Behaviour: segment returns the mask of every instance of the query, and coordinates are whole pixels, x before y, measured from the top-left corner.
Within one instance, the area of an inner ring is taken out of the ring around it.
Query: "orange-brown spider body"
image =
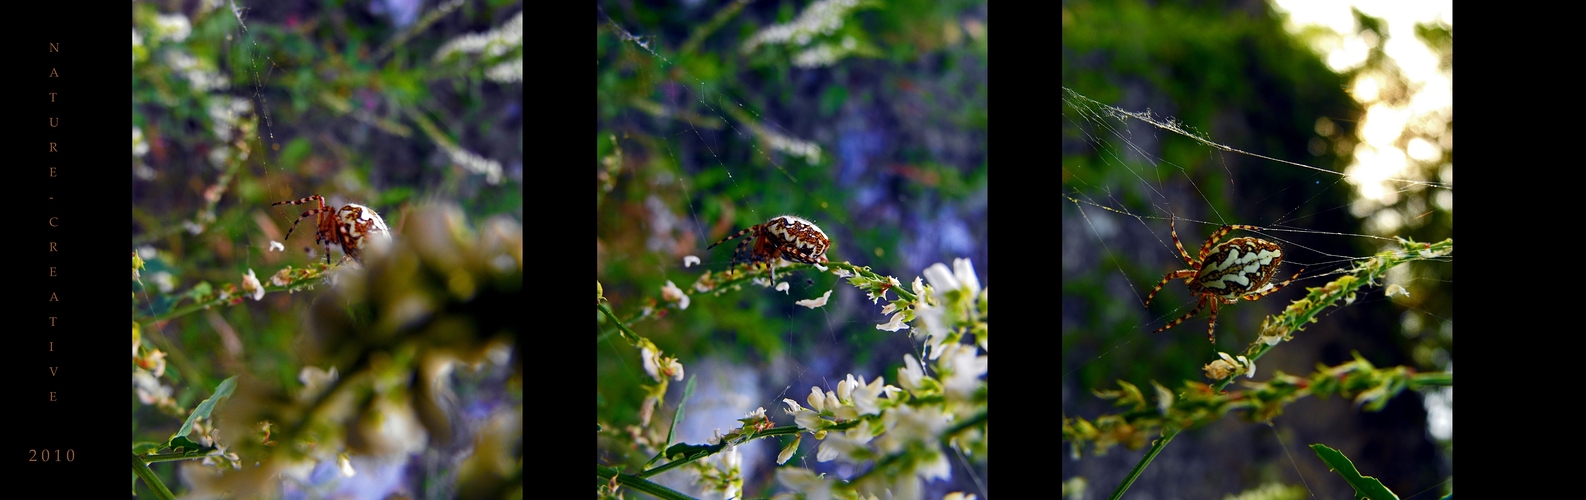
[[[1157,285],[1146,300],[1146,307],[1167,282],[1177,279],[1184,279],[1189,290],[1198,297],[1197,305],[1189,313],[1152,332],[1160,332],[1182,323],[1210,305],[1208,339],[1215,344],[1214,330],[1219,304],[1232,304],[1241,299],[1253,301],[1279,290],[1297,278],[1304,269],[1282,283],[1269,285],[1282,261],[1283,253],[1279,245],[1259,238],[1241,237],[1218,243],[1223,236],[1234,229],[1257,230],[1262,228],[1245,225],[1225,225],[1211,235],[1203,245],[1196,260],[1185,250],[1177,236],[1175,224],[1170,220],[1173,240],[1182,258],[1191,268],[1169,272]]]
[[[302,220],[311,216],[317,216],[316,225],[316,243],[324,245],[327,264],[331,256],[329,248],[333,243],[343,249],[345,256],[361,263],[361,252],[371,244],[372,239],[390,241],[389,228],[377,212],[367,207],[350,203],[338,209],[325,205],[325,199],[320,195],[316,194],[298,200],[278,202],[271,206],[287,204],[298,205],[317,200],[318,207],[305,212],[295,221],[284,239],[289,239],[290,235]]]
[[[729,236],[710,246],[707,250],[727,241],[752,233],[750,237],[743,239],[735,251],[731,266],[735,267],[740,260],[747,262],[767,262],[768,266],[776,266],[778,259],[813,264],[827,261],[825,253],[830,246],[830,240],[822,230],[812,222],[796,216],[782,215],[771,219],[765,223],[752,226]]]

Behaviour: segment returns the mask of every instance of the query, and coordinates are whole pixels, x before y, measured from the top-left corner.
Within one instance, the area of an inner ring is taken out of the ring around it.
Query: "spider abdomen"
[[[336,218],[341,230],[336,234],[342,239],[338,242],[346,254],[356,260],[361,261],[361,251],[369,246],[376,239],[382,242],[390,240],[389,228],[377,212],[362,205],[349,203],[338,210]]]
[[[796,216],[784,215],[771,220],[767,223],[765,231],[775,238],[762,239],[762,243],[768,245],[789,244],[794,248],[803,252],[805,256],[815,260],[823,259],[830,242],[828,238],[822,230],[812,222]]]
[[[825,254],[830,246],[830,240],[820,228],[808,220],[792,215],[776,216],[765,223],[755,225],[726,237],[707,248],[712,248],[732,239],[747,235],[735,251],[732,266],[736,266],[739,261],[753,262],[765,262],[774,267],[781,260],[814,264],[827,261]]]
[[[338,209],[325,205],[325,199],[320,195],[316,194],[298,200],[275,202],[272,207],[286,204],[299,205],[317,200],[317,208],[306,211],[295,220],[284,239],[289,239],[291,234],[302,220],[312,216],[316,217],[315,243],[325,245],[327,265],[329,262],[329,246],[334,245],[341,247],[346,257],[361,262],[361,252],[371,244],[384,243],[390,241],[390,230],[379,214],[366,206],[349,203]]]
[[[1207,255],[1194,279],[1188,283],[1190,288],[1197,293],[1208,293],[1230,301],[1260,291],[1272,278],[1282,260],[1282,249],[1276,244],[1253,237],[1240,237],[1219,244]]]

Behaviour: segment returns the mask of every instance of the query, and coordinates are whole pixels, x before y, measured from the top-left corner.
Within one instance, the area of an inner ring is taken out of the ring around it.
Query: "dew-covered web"
[[[1085,397],[1081,387],[1113,388],[1111,380],[1158,381],[1176,389],[1179,379],[1205,380],[1199,370],[1220,351],[1238,354],[1257,338],[1262,320],[1305,295],[1305,287],[1319,287],[1343,276],[1377,252],[1401,248],[1401,238],[1437,241],[1452,235],[1446,230],[1423,231],[1435,213],[1428,200],[1451,200],[1453,183],[1414,174],[1367,179],[1346,167],[1355,131],[1347,115],[1320,115],[1311,137],[1299,136],[1300,147],[1283,145],[1297,136],[1221,123],[1192,125],[1149,107],[1174,105],[1132,96],[1120,105],[1105,103],[1066,87],[1062,89],[1063,137],[1063,342],[1065,406]],[[1361,289],[1354,300],[1329,307],[1282,349],[1311,349],[1302,356],[1268,356],[1258,373],[1306,374],[1319,359],[1334,364],[1344,361],[1321,347],[1337,341],[1338,330],[1359,329],[1390,340],[1400,324],[1434,332],[1452,329],[1452,313],[1446,301],[1421,302],[1385,295],[1389,285],[1398,285],[1420,300],[1451,295],[1453,256],[1439,256],[1392,269],[1381,281]],[[1235,230],[1221,238],[1255,237],[1280,244],[1284,261],[1271,283],[1278,283],[1304,269],[1287,287],[1257,300],[1221,306],[1216,322],[1216,346],[1207,343],[1209,308],[1165,331],[1152,333],[1195,308],[1197,301],[1180,278],[1165,284],[1147,309],[1146,300],[1165,273],[1188,268],[1169,234],[1172,226],[1190,257],[1196,257],[1207,237],[1224,225],[1258,225],[1259,231]],[[1267,456],[1297,471],[1306,458],[1282,418],[1275,421],[1270,435],[1289,456]],[[1400,197],[1397,205],[1375,206],[1360,199],[1361,186],[1375,183]],[[1395,328],[1372,328],[1373,320]]]
[[[1276,158],[1219,142],[1198,128],[1148,110],[1131,110],[1103,103],[1065,87],[1063,91],[1064,147],[1064,281],[1099,282],[1106,290],[1107,313],[1117,314],[1114,332],[1091,360],[1138,339],[1192,309],[1196,302],[1179,279],[1165,284],[1154,300],[1174,306],[1152,315],[1145,306],[1149,294],[1165,273],[1186,267],[1170,234],[1173,227],[1189,256],[1196,257],[1207,237],[1224,225],[1253,225],[1262,231],[1233,230],[1220,241],[1249,235],[1280,244],[1284,250],[1284,263],[1271,282],[1278,283],[1304,269],[1289,287],[1256,301],[1221,307],[1216,331],[1249,342],[1260,315],[1239,313],[1243,309],[1257,309],[1262,315],[1277,310],[1276,305],[1304,295],[1302,289],[1335,279],[1380,250],[1399,247],[1398,237],[1339,227],[1337,220],[1349,216],[1354,191],[1362,181],[1339,169],[1315,165],[1332,157],[1318,153],[1302,162]],[[1452,191],[1451,183],[1412,178],[1386,178],[1379,181],[1406,196]],[[1208,309],[1157,335],[1205,335]],[[1364,305],[1387,299],[1379,292],[1349,305]],[[1347,135],[1334,128],[1335,137],[1316,138],[1312,141],[1347,141]],[[1067,376],[1084,367],[1081,363],[1064,368]],[[1182,160],[1164,159],[1164,150]]]
[[[818,135],[811,110],[789,109],[785,93],[812,93],[823,72],[800,66],[790,72],[794,82],[766,82],[780,76],[757,61],[779,59],[782,67],[843,51],[842,37],[816,33],[805,47],[790,41],[817,6],[855,2],[817,2],[801,6],[779,24],[756,14],[752,23],[741,23],[746,1],[706,7],[701,21],[679,32],[615,4],[596,7],[602,74],[613,80],[599,83],[601,129],[597,141],[602,253],[641,245],[644,251],[609,259],[599,274],[616,311],[624,311],[623,296],[657,296],[656,290],[638,289],[612,293],[624,274],[663,277],[691,294],[690,308],[659,313],[635,324],[665,349],[676,349],[702,387],[687,404],[686,418],[679,441],[700,442],[715,428],[725,431],[747,412],[763,407],[778,425],[791,424],[783,398],[804,404],[812,385],[830,393],[849,374],[894,382],[896,371],[868,368],[902,361],[902,354],[917,348],[905,332],[877,331],[888,318],[860,292],[832,274],[815,269],[777,270],[775,282],[746,283],[718,294],[690,287],[704,273],[728,273],[741,238],[710,245],[755,223],[788,213],[814,221],[834,242],[826,257],[862,265],[897,261],[877,248],[857,246],[852,234],[874,223],[848,212],[841,199],[832,195],[832,172],[840,170],[833,149],[844,147],[841,139]],[[780,443],[755,441],[744,451],[746,471],[750,493],[772,484],[769,467]],[[809,439],[797,463],[825,473],[837,465],[815,461]],[[880,266],[875,271],[907,281],[923,270]],[[602,345],[602,354],[621,361],[628,353]],[[638,363],[623,363],[626,376],[643,377]],[[673,389],[661,411],[670,412],[681,392]],[[623,193],[629,184],[645,186],[644,196]],[[810,309],[796,302],[824,299],[826,305]],[[758,25],[755,32],[740,31],[740,24]],[[709,323],[689,319],[697,315],[711,315]],[[885,346],[871,353],[853,346]],[[686,264],[678,256],[698,257],[699,262]],[[630,245],[624,238],[644,240]]]

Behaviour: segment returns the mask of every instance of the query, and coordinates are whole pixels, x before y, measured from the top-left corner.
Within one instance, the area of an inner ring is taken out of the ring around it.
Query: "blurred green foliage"
[[[1256,325],[1336,269],[1397,243],[1372,239],[1367,225],[1379,211],[1398,212],[1406,223],[1384,236],[1435,242],[1452,236],[1452,211],[1437,209],[1431,197],[1452,192],[1402,183],[1398,203],[1364,212],[1355,182],[1293,165],[1226,151],[1134,119],[1108,114],[1101,105],[1150,114],[1154,119],[1184,127],[1197,137],[1272,158],[1341,173],[1354,159],[1365,109],[1348,91],[1359,76],[1375,78],[1387,103],[1402,103],[1414,89],[1383,50],[1389,39],[1384,22],[1355,10],[1356,34],[1367,43],[1364,63],[1340,72],[1328,67],[1309,37],[1338,37],[1312,27],[1295,36],[1284,29],[1285,18],[1265,2],[1099,2],[1076,0],[1062,3],[1062,67],[1062,95],[1063,192],[1082,203],[1064,202],[1063,302],[1064,414],[1084,417],[1113,411],[1089,391],[1124,381],[1140,384],[1202,379],[1200,372],[1216,350],[1234,352],[1256,339]],[[1415,394],[1393,399],[1383,413],[1362,414],[1335,402],[1299,404],[1269,429],[1219,425],[1178,437],[1129,493],[1208,497],[1315,470],[1307,461],[1294,465],[1265,459],[1278,448],[1306,440],[1345,444],[1351,452],[1368,446],[1372,453],[1352,454],[1394,480],[1398,491],[1417,491],[1441,481],[1427,433],[1427,416]],[[1379,366],[1408,365],[1427,371],[1443,369],[1429,353],[1451,348],[1451,337],[1438,335],[1440,319],[1451,316],[1451,262],[1428,261],[1404,266],[1397,282],[1424,285],[1411,299],[1385,298],[1376,286],[1263,357],[1260,373],[1304,373],[1319,363],[1338,364],[1356,350]],[[1169,236],[1168,217],[1177,217],[1177,234],[1191,254],[1219,224],[1251,224],[1275,229],[1265,233],[1285,244],[1285,275],[1309,266],[1292,288],[1256,301],[1222,307],[1216,324],[1217,346],[1207,348],[1207,311],[1165,332],[1150,332],[1191,309],[1196,301],[1179,280],[1166,285],[1148,309],[1142,301],[1166,272],[1186,267]],[[1087,457],[1064,472],[1112,488],[1138,456]],[[1400,36],[1418,36],[1451,68],[1451,28],[1445,25],[1393,26]],[[1249,463],[1223,474],[1174,480],[1162,472],[1200,463]],[[1405,178],[1439,180],[1438,167],[1452,161],[1451,148],[1440,161],[1406,163]],[[1444,131],[1426,126],[1433,144]],[[1407,126],[1405,138],[1422,134]]]
[[[412,207],[439,204],[459,206],[461,223],[474,226],[494,217],[522,223],[522,5],[517,2],[452,2],[405,18],[393,10],[420,7],[417,2],[299,4],[237,2],[238,12],[206,2],[137,2],[133,4],[132,120],[133,130],[131,245],[148,264],[133,285],[132,313],[147,347],[165,352],[171,365],[161,381],[175,388],[176,405],[189,409],[230,375],[245,372],[275,388],[300,387],[299,372],[307,363],[296,350],[310,306],[335,287],[265,295],[179,315],[182,306],[229,291],[235,298],[249,269],[265,284],[284,266],[304,269],[326,260],[308,219],[284,242],[287,227],[312,205],[272,207],[272,203],[320,193],[332,207],[354,202],[378,210],[399,240],[404,237]],[[167,434],[182,422],[134,401],[133,434],[140,440]],[[169,485],[178,485],[170,467],[154,467]],[[270,251],[273,241],[283,241],[285,251]],[[332,244],[331,263],[342,257]]]
[[[706,247],[739,230],[786,213],[814,220],[833,241],[827,258],[875,267],[875,271],[909,281],[930,264],[968,256],[986,274],[987,98],[987,30],[985,2],[858,2],[834,28],[778,40],[766,38],[773,26],[796,26],[815,1],[701,2],[657,8],[640,3],[603,2],[596,27],[596,74],[597,275],[613,310],[641,334],[686,363],[718,356],[758,368],[763,390],[744,411],[771,406],[782,397],[802,398],[811,384],[828,387],[849,372],[894,377],[903,355],[916,347],[905,335],[875,329],[887,319],[875,305],[831,275],[807,270],[783,278],[792,288],[786,293],[753,286],[719,296],[697,293],[690,286],[703,270],[726,271],[737,240],[706,251]],[[616,328],[599,317],[597,410],[603,427],[616,430],[636,423],[643,378],[637,351],[609,333]],[[668,280],[694,296],[687,311],[657,301]],[[830,305],[815,311],[792,303],[834,290]],[[684,269],[683,256],[698,256],[703,264]],[[818,156],[785,143],[818,146]],[[833,60],[806,65],[827,49]]]
[[[1362,112],[1341,89],[1345,80],[1324,65],[1319,56],[1286,33],[1275,17],[1254,14],[1222,4],[1073,2],[1065,4],[1063,38],[1063,85],[1094,101],[1135,111],[1151,110],[1157,119],[1172,118],[1213,141],[1283,159],[1300,159],[1323,168],[1342,170],[1349,158],[1334,154],[1314,156],[1306,148],[1318,116],[1346,119]],[[1140,254],[1132,250],[1168,240],[1166,219],[1171,212],[1179,217],[1178,234],[1187,247],[1203,242],[1216,227],[1185,224],[1183,220],[1221,217],[1224,224],[1257,224],[1299,214],[1319,214],[1303,221],[1308,230],[1359,233],[1358,221],[1329,208],[1347,203],[1351,186],[1327,180],[1326,189],[1302,190],[1273,188],[1298,184],[1315,175],[1300,168],[1283,168],[1238,154],[1214,154],[1203,143],[1135,121],[1110,121],[1119,130],[1107,131],[1079,116],[1064,103],[1064,191],[1114,204],[1135,214],[1161,217],[1150,229],[1162,234],[1112,253],[1074,261],[1107,260],[1096,265],[1064,266],[1063,295],[1086,327],[1064,335],[1064,352],[1094,352],[1109,341],[1137,334],[1140,302],[1119,299],[1120,290],[1106,286],[1123,269],[1142,299],[1158,279],[1184,262],[1167,253]],[[1075,375],[1082,387],[1121,378],[1139,381],[1152,376],[1170,380],[1199,377],[1199,366],[1168,361],[1206,353],[1204,336],[1179,330],[1205,330],[1204,318],[1123,346],[1099,362],[1088,362]],[[1261,315],[1279,305],[1224,307],[1219,320],[1229,344],[1253,340],[1232,335],[1234,326],[1257,324]],[[1178,281],[1165,286],[1152,311],[1157,313],[1193,300]],[[1123,149],[1122,142],[1137,132],[1147,151],[1107,151],[1088,143],[1087,133]],[[1064,203],[1065,221],[1078,222],[1089,240],[1095,240],[1071,203]],[[1335,254],[1364,255],[1367,247],[1339,248],[1333,243]],[[1140,172],[1162,181],[1140,182]],[[1302,234],[1289,241],[1306,242]],[[1122,217],[1119,224],[1135,224]]]

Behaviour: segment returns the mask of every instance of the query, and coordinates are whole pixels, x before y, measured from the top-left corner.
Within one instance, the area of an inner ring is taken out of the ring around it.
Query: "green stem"
[[[139,478],[153,491],[157,498],[164,500],[174,500],[175,496],[163,483],[147,465],[144,460],[136,454],[132,454],[132,469],[134,474]]]
[[[624,322],[620,320],[610,308],[604,303],[597,303],[597,308],[615,324],[624,335],[624,339],[631,343],[636,343],[641,339],[639,335],[628,328]]]
[[[631,474],[624,474],[613,468],[597,466],[597,477],[603,481],[610,481],[614,476],[617,483],[633,489],[659,498],[671,500],[692,500],[692,498],[679,492]]]
[[[1116,500],[1121,498],[1123,494],[1142,473],[1148,465],[1166,446],[1177,434],[1178,430],[1173,430],[1164,433],[1162,437],[1154,441],[1152,447],[1142,459],[1136,465],[1109,498],[1111,500]]]

